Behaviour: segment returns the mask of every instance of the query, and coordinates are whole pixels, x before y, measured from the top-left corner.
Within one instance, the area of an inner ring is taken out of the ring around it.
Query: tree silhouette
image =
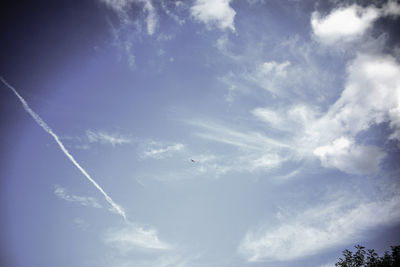
[[[354,247],[358,250],[354,253],[346,249],[342,252],[344,257],[345,258],[339,258],[339,261],[334,266],[341,267],[400,267],[400,246],[391,246],[391,253],[386,251],[381,258],[373,249],[369,249],[366,251],[364,246],[358,245]]]

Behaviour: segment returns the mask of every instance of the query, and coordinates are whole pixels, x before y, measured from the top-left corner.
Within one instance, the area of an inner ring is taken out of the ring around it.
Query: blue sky
[[[162,267],[317,266],[333,266],[343,250],[361,244],[381,252],[400,243],[400,199],[399,190],[400,164],[400,63],[399,28],[400,4],[394,1],[332,1],[212,0],[175,1],[163,0],[88,0],[84,1],[26,1],[19,5],[12,3],[2,11],[0,142],[1,206],[1,262],[6,266],[157,266]]]

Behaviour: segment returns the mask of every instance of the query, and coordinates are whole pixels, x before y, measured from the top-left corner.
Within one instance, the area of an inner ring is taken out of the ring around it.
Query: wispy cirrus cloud
[[[188,124],[202,129],[202,131],[197,132],[196,135],[202,138],[211,140],[235,146],[240,148],[265,151],[272,147],[279,148],[289,148],[289,145],[284,142],[267,136],[259,132],[255,131],[241,131],[210,120],[192,120],[187,122]]]
[[[292,105],[284,109],[272,107],[257,108],[252,111],[253,115],[264,122],[270,127],[285,134],[287,142],[293,146],[293,153],[301,157],[308,157],[317,156],[324,167],[337,168],[344,172],[355,174],[362,174],[375,173],[379,171],[380,165],[386,154],[381,148],[374,144],[364,144],[357,138],[360,133],[369,131],[372,126],[384,123],[388,123],[392,132],[389,136],[383,137],[389,140],[399,140],[399,116],[400,104],[399,99],[400,89],[399,85],[400,66],[394,57],[385,54],[376,49],[366,46],[362,52],[356,52],[353,58],[347,64],[343,90],[335,102],[330,106],[326,112],[321,112],[319,108],[305,104],[301,105]],[[398,4],[391,1],[379,9],[374,6],[363,8],[354,5],[335,10],[322,21],[321,28],[316,27],[315,13],[311,18],[314,34],[322,36],[320,30],[327,34],[336,42],[347,42],[349,38],[358,38],[366,32],[378,16],[397,16]],[[340,26],[342,16],[357,20],[357,22],[352,23],[350,28]],[[255,73],[250,76],[256,81],[262,81]],[[285,74],[292,78],[289,65]],[[269,64],[270,69],[278,64]],[[368,16],[372,16],[374,19],[367,20]],[[340,32],[343,30],[351,32],[346,33]],[[374,42],[373,38],[367,42]],[[367,15],[368,12],[376,15]],[[276,73],[275,77],[280,77]]]
[[[128,7],[131,3],[135,1],[136,0],[100,0],[100,2],[102,2],[107,5],[111,8],[118,12],[123,12],[124,9],[128,8]]]
[[[73,222],[74,226],[82,230],[85,230],[89,228],[90,224],[83,219],[78,217],[73,220]]]
[[[79,204],[83,206],[86,206],[96,208],[102,208],[97,199],[92,197],[83,196],[79,196],[71,194],[68,193],[66,189],[58,185],[55,185],[54,190],[54,194],[60,198],[65,200],[69,202],[74,202]]]
[[[161,7],[165,13],[165,14],[171,18],[180,25],[186,24],[185,23],[185,18],[183,18],[174,13],[171,9],[176,10],[180,10],[186,8],[185,5],[185,3],[181,1],[172,2],[160,1]],[[172,5],[172,8],[169,7]]]
[[[293,102],[312,102],[317,103],[323,101],[327,93],[330,94],[337,89],[331,87],[335,79],[335,73],[328,72],[321,65],[317,54],[310,52],[319,48],[318,43],[311,43],[297,35],[286,38],[282,38],[279,43],[273,46],[273,48],[267,47],[271,51],[269,55],[258,51],[262,51],[266,49],[259,41],[251,40],[243,47],[235,43],[234,39],[225,34],[217,40],[215,46],[224,56],[231,60],[234,67],[224,75],[220,75],[219,79],[226,87],[228,91],[226,98],[227,101],[233,103],[237,96],[244,96],[248,98],[260,97],[263,93],[260,89],[267,91],[275,98],[276,96],[280,100],[291,98]],[[265,44],[269,40],[265,37]]]
[[[230,149],[225,153],[218,153],[205,162],[199,161],[204,172],[214,171],[218,176],[231,172],[241,172],[268,171],[278,167],[289,160],[291,147],[285,140],[281,140],[269,137],[261,132],[255,131],[244,131],[228,125],[224,125],[215,121],[209,120],[192,120],[187,123],[197,129],[195,135],[200,138],[214,142],[224,144],[234,149]]]
[[[159,239],[157,231],[153,228],[145,229],[142,227],[129,223],[127,225],[121,228],[117,228],[109,229],[103,236],[103,241],[107,244],[118,249],[121,253],[125,254],[131,251],[136,250],[169,250],[173,248],[173,246]]]
[[[133,266],[148,267],[155,267],[153,266],[162,267],[182,267],[199,266],[199,262],[200,255],[185,255],[185,253],[181,253],[174,251],[162,251],[161,255],[155,255],[153,252],[152,257],[144,258],[137,258],[133,257],[133,258],[126,257],[126,258],[118,256],[112,261],[112,266],[119,267],[129,267]]]
[[[360,133],[369,131],[372,126],[388,122],[391,130],[390,136],[382,137],[388,140],[399,140],[400,125],[399,116],[400,104],[399,100],[400,90],[400,65],[392,56],[379,53],[359,53],[350,62],[345,70],[347,75],[344,85],[344,89],[336,101],[324,113],[317,107],[304,104],[300,105],[293,105],[283,108],[266,107],[253,109],[252,114],[258,119],[264,122],[267,127],[283,133],[287,143],[293,148],[292,152],[300,157],[310,157],[317,156],[324,167],[332,167],[348,173],[357,174],[373,173],[379,171],[380,162],[384,159],[385,153],[381,148],[374,144],[363,144],[357,138]],[[278,140],[284,138],[277,136]]]
[[[288,52],[288,58],[262,60],[262,52],[250,64],[245,59],[255,55],[248,52],[241,54],[233,53],[235,45],[224,35],[217,43],[217,48],[234,62],[245,67],[236,71],[232,71],[219,79],[228,86],[229,93],[225,99],[232,103],[236,94],[249,95],[258,87],[268,90],[278,100],[293,99],[287,103],[273,104],[255,108],[251,112],[255,118],[265,123],[265,132],[257,132],[261,138],[253,138],[256,131],[249,130],[236,135],[231,131],[222,130],[219,126],[198,134],[201,137],[247,149],[252,149],[248,140],[258,140],[254,146],[268,151],[268,146],[263,146],[263,140],[270,140],[269,144],[280,143],[288,145],[289,149],[283,149],[271,145],[274,152],[287,160],[298,160],[304,158],[319,158],[323,167],[336,168],[344,172],[354,174],[370,174],[379,172],[380,166],[386,155],[384,150],[376,144],[365,144],[358,136],[368,131],[374,126],[387,122],[391,131],[390,136],[385,136],[386,140],[399,140],[400,107],[399,102],[399,65],[395,58],[382,52],[381,46],[385,44],[382,38],[378,41],[369,34],[377,18],[398,17],[400,6],[396,1],[389,1],[380,7],[373,5],[364,7],[357,5],[340,6],[325,16],[316,11],[311,16],[310,21],[313,36],[320,42],[310,44],[296,38],[292,38],[274,48],[275,52]],[[360,48],[354,47],[345,69],[342,91],[337,91],[338,85],[329,92],[325,89],[326,83],[332,81],[332,76],[322,71],[315,53],[310,52],[319,50],[319,45],[347,43],[358,40],[365,40]],[[328,97],[336,100],[330,103],[326,101]],[[254,51],[258,49],[247,49],[243,51]]]
[[[180,151],[183,151],[185,147],[183,144],[179,143],[166,143],[154,141],[150,141],[143,144],[142,145],[142,150],[139,155],[143,158],[147,158],[162,159],[168,157],[169,157],[173,154]]]
[[[126,55],[123,57],[119,56],[119,60],[124,59],[132,70],[136,68],[136,60],[135,41],[137,41],[136,36],[143,31],[144,26],[148,35],[153,37],[159,24],[157,11],[151,0],[98,0],[114,11],[118,18],[117,22],[115,23],[108,19],[114,39],[112,44],[122,51]],[[132,9],[140,10],[139,14],[132,15]]]
[[[289,216],[280,216],[280,221],[277,226],[267,228],[264,226],[258,229],[254,229],[249,231],[239,245],[238,252],[250,262],[267,261],[287,261],[315,254],[329,248],[342,245],[348,242],[354,242],[363,235],[365,231],[378,227],[395,223],[400,221],[400,198],[397,196],[393,196],[386,199],[371,201],[363,201],[346,198],[339,199],[304,211],[299,211]]]
[[[257,65],[254,71],[246,73],[243,75],[245,79],[256,84],[257,85],[269,91],[275,95],[281,95],[287,91],[283,90],[285,82],[288,77],[288,71],[290,71],[291,62],[287,60],[282,62],[277,62],[273,60],[272,61],[268,61],[261,63]],[[290,75],[292,78],[298,75]]]
[[[284,116],[283,112],[270,108],[254,108],[256,109],[252,110],[252,114],[258,119],[264,122],[274,128],[282,131],[286,131],[290,130],[290,127],[293,122],[291,123],[282,116]]]
[[[137,18],[131,18],[129,14],[129,9],[130,11],[132,5],[137,4],[142,5],[143,11],[146,15],[147,34],[153,35],[158,24],[158,17],[155,9],[153,4],[151,0],[98,0],[105,4],[114,10],[120,18],[121,22],[126,25],[132,24],[132,22]]]
[[[254,157],[254,152],[258,150],[260,163],[265,154],[272,153],[272,159],[277,155],[283,160],[297,160],[304,158],[318,157],[324,167],[332,167],[351,174],[365,174],[378,172],[381,161],[384,159],[385,153],[381,148],[374,144],[363,144],[356,138],[360,133],[368,131],[373,125],[388,123],[392,132],[385,138],[399,140],[400,124],[399,116],[400,108],[399,96],[400,92],[400,64],[391,56],[378,53],[372,54],[358,53],[346,68],[347,77],[345,81],[344,88],[338,99],[323,113],[319,107],[303,104],[298,104],[281,107],[261,107],[253,109],[251,113],[257,119],[265,123],[267,131],[263,132],[251,130],[242,131],[210,121],[189,122],[202,130],[197,132],[197,136],[222,143],[228,144],[249,152]],[[272,135],[271,130],[282,133],[278,135]],[[269,69],[274,69],[278,64],[272,64]]]
[[[130,144],[132,143],[132,139],[121,135],[119,134],[111,134],[101,131],[97,131],[87,130],[86,133],[87,138],[90,143],[94,143],[109,144],[113,146],[121,145],[126,144]]]
[[[268,126],[289,136],[286,140],[295,148],[292,152],[303,157],[318,156],[323,167],[336,168],[346,173],[357,174],[368,174],[378,172],[385,153],[380,146],[364,144],[358,137],[360,133],[367,132],[372,126],[387,123],[390,127],[391,133],[383,138],[399,140],[399,101],[400,89],[398,81],[400,66],[394,57],[381,53],[364,51],[363,53],[357,53],[347,66],[346,71],[347,76],[344,82],[344,89],[336,101],[324,113],[317,108],[306,105],[288,107],[284,110],[266,107],[254,109],[252,114]],[[318,253],[324,250],[358,240],[369,230],[399,222],[400,218],[399,212],[400,200],[396,194],[386,198],[369,201],[365,200],[343,199],[327,203],[323,205],[283,217],[277,225],[272,227],[265,225],[247,232],[238,249],[239,253],[249,261],[288,261]]]

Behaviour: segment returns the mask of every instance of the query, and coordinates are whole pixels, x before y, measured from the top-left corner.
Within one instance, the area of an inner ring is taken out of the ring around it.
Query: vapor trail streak
[[[69,152],[62,143],[59,138],[45,122],[41,118],[41,117],[32,110],[22,96],[17,92],[15,88],[10,85],[3,77],[0,77],[0,80],[10,89],[14,92],[21,102],[24,108],[33,118],[46,132],[52,136],[63,152],[70,160],[81,172],[104,196],[106,201],[112,206],[112,208],[126,220],[126,215],[123,209],[119,205],[115,203],[112,199],[102,188],[80,165]]]

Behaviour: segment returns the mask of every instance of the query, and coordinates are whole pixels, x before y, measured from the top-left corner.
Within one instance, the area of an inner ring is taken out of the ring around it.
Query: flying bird
[[[196,162],[192,159],[191,158],[191,162],[195,163]]]

